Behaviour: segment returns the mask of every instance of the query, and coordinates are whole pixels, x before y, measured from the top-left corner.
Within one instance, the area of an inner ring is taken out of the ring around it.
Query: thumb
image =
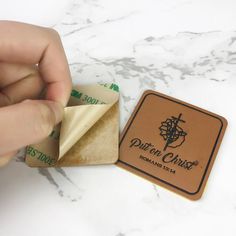
[[[26,101],[16,104],[0,108],[0,156],[16,150],[27,145],[39,142],[46,137],[52,132],[54,126],[59,123],[62,119],[63,113],[63,109],[62,105],[56,102],[51,101],[33,100],[24,100]]]
[[[12,158],[13,156],[17,154],[17,151],[14,151],[12,152],[0,157],[0,167],[1,167],[7,164]]]

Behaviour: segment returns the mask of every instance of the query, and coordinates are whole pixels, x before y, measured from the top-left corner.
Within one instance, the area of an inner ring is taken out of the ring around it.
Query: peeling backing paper
[[[119,141],[119,108],[118,101],[119,99],[118,86],[114,84],[107,84],[103,85],[96,84],[92,85],[75,86],[72,92],[68,105],[64,110],[64,116],[62,122],[54,128],[53,132],[44,140],[41,143],[28,146],[26,154],[26,162],[30,167],[72,166],[115,163],[118,159]]]

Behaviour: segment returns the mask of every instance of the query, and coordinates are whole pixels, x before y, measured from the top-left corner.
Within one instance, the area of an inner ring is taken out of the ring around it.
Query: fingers
[[[33,65],[22,64],[16,63],[11,63],[1,62],[0,65],[0,88],[3,88],[24,78],[31,74],[33,74],[38,70],[37,66]]]
[[[1,167],[7,164],[14,156],[15,154],[16,156],[17,151],[12,151],[14,152],[11,152],[5,155],[0,157],[0,167]]]
[[[44,83],[40,76],[40,74],[35,70],[34,72],[23,79],[20,80],[14,83],[7,86],[0,90],[0,107],[14,104],[22,101],[26,99],[37,99],[42,91],[44,87]]]
[[[67,101],[68,101],[71,89],[71,79],[67,61],[60,38],[57,32],[48,28],[38,27],[32,25],[14,22],[0,21],[0,61],[14,63],[38,64],[41,75],[47,85],[47,92],[46,97],[47,99],[59,102],[66,106]]]
[[[51,101],[30,100],[26,100],[26,101],[13,105],[0,108],[0,128],[1,132],[0,141],[1,145],[0,150],[0,156],[6,155],[8,153],[16,150],[29,144],[37,143],[39,142],[50,134],[54,126],[62,119],[63,109],[62,105],[59,103]]]

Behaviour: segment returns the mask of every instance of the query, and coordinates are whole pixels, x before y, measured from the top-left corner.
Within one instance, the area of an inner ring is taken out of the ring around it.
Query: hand
[[[18,149],[27,145],[39,142],[51,133],[54,126],[61,121],[63,112],[63,106],[67,104],[71,89],[71,79],[67,61],[59,35],[55,30],[21,23],[5,21],[0,21],[0,166],[7,163],[11,157],[15,155]],[[45,100],[36,100],[44,88],[46,89]]]

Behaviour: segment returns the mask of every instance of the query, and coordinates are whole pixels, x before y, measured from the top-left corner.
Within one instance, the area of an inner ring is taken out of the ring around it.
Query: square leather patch
[[[121,136],[120,145],[120,156],[117,165],[166,188],[184,196],[192,200],[196,200],[201,197],[225,131],[228,122],[223,117],[184,102],[159,93],[154,91],[148,90],[143,95],[136,107],[125,128]]]

